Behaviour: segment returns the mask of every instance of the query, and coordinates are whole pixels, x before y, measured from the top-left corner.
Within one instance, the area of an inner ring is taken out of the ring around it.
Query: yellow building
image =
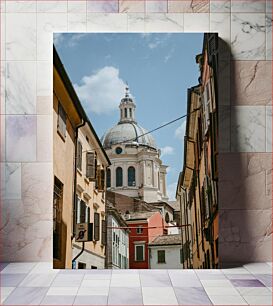
[[[53,90],[53,163],[54,182],[53,205],[53,264],[54,268],[72,268],[72,261],[77,254],[80,253],[78,249],[84,246],[83,251],[79,257],[75,260],[74,267],[85,268],[103,268],[105,257],[105,241],[104,237],[105,229],[104,223],[105,215],[105,204],[104,200],[105,190],[105,169],[111,164],[80,102],[70,81],[58,55],[54,47]],[[83,223],[92,229],[88,238],[90,241],[83,243],[74,242],[78,223]]]
[[[217,34],[205,34],[204,41],[203,53],[196,57],[200,70],[199,85],[193,87],[188,89],[187,110],[188,115],[187,118],[184,145],[184,161],[183,170],[180,175],[178,183],[176,197],[180,201],[182,230],[181,233],[182,245],[181,258],[185,268],[214,268],[218,267],[218,182],[217,159],[218,155],[217,146],[218,139],[217,116],[217,80],[216,76],[217,68]]]

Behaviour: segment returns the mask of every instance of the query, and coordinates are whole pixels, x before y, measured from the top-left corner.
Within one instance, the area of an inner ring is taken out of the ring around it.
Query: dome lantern
[[[124,98],[122,98],[119,106],[120,110],[120,123],[125,122],[136,122],[135,119],[135,110],[136,106],[130,94],[128,85],[127,83],[125,90],[125,94]]]

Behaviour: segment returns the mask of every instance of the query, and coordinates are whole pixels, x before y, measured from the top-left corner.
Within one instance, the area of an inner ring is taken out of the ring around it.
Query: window
[[[165,250],[158,250],[157,253],[158,263],[166,263],[165,260]]]
[[[127,108],[125,108],[125,118],[127,118]]]
[[[80,170],[82,170],[82,145],[80,141],[78,139],[77,146],[77,154],[76,158],[77,158],[76,162],[77,164],[77,168]]]
[[[102,222],[101,226],[102,230],[101,237],[102,237],[101,239],[101,243],[102,245],[106,245],[106,221],[104,220],[102,220]]]
[[[94,239],[95,241],[99,241],[100,239],[100,214],[96,212],[94,214]]]
[[[135,261],[144,261],[145,259],[144,249],[144,245],[135,245]]]
[[[86,177],[90,179],[88,180],[95,180],[96,178],[97,162],[96,153],[94,152],[87,152],[86,155]]]
[[[62,105],[59,102],[58,109],[58,117],[57,126],[57,130],[63,139],[65,139],[66,135],[66,117],[67,117],[64,109]]]
[[[86,221],[87,207],[84,201],[80,200],[80,212],[79,219],[79,223],[86,223]]]
[[[122,152],[122,148],[121,147],[117,147],[115,151],[117,155],[118,154],[121,154]]]
[[[142,234],[143,232],[143,227],[142,226],[138,226],[136,229],[136,233],[138,234]]]
[[[91,269],[97,269],[97,267],[92,265],[91,264]]]
[[[130,114],[130,118],[132,118],[132,108],[129,109]]]
[[[78,269],[86,269],[86,264],[81,262],[78,262]]]
[[[166,212],[165,217],[165,222],[168,223],[170,222],[170,219],[169,214],[170,213]]]
[[[107,188],[111,187],[111,170],[109,169],[107,169]]]
[[[61,236],[62,214],[63,194],[63,185],[55,176],[54,181],[54,185],[53,206],[53,258],[61,260],[61,243],[62,245]]]
[[[97,166],[97,171],[96,188],[99,189],[97,190],[101,192],[105,190],[105,173],[104,169],[101,169],[100,166]]]
[[[135,168],[131,166],[128,169],[128,186],[134,186],[136,185],[135,178]]]
[[[121,167],[117,167],[116,170],[116,187],[121,187],[123,184],[123,171]]]

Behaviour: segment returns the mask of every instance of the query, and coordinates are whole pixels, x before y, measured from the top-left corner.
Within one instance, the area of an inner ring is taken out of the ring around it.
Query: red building
[[[126,221],[130,229],[129,240],[129,269],[149,269],[149,253],[148,244],[154,240],[157,237],[164,234],[167,234],[167,229],[165,228],[166,224],[159,211],[155,211],[151,212],[134,212],[127,216]]]

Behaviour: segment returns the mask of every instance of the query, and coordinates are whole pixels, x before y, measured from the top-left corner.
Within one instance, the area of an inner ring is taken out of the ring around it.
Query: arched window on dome
[[[127,118],[127,108],[125,108],[125,118]]]
[[[107,183],[106,181],[107,185],[106,184],[107,188],[111,187],[111,170],[109,169],[107,169]]]
[[[128,186],[134,186],[136,185],[135,178],[135,168],[132,166],[131,165],[128,169]]]
[[[123,184],[123,171],[121,167],[117,167],[116,170],[116,187],[121,187]]]

